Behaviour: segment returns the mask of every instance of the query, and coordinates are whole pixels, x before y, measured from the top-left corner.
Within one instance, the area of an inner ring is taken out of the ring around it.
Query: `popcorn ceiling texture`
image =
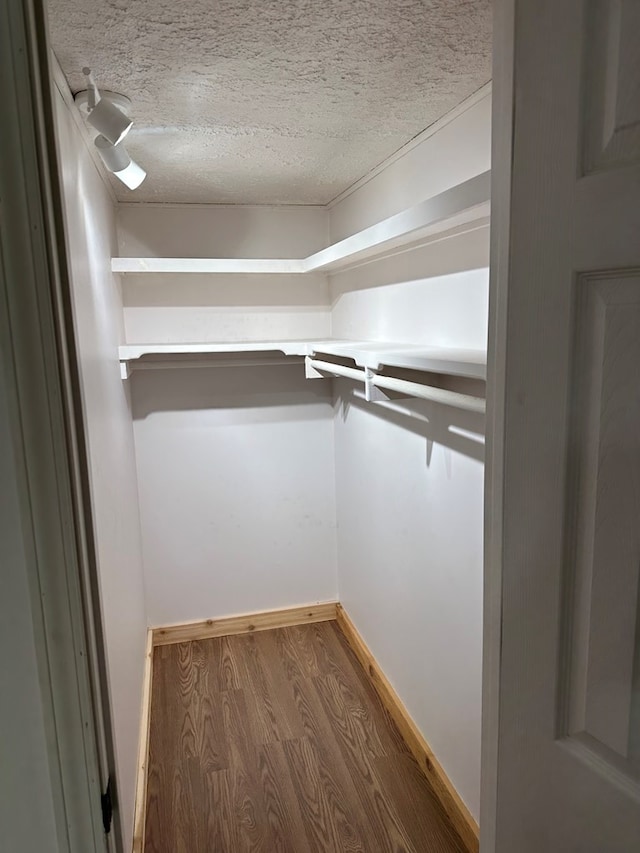
[[[120,200],[205,203],[325,204],[488,81],[491,74],[491,0],[182,0],[48,0],[52,45],[74,93],[86,87],[80,68],[90,64],[99,87],[124,93],[133,101],[134,127],[125,143],[132,156],[148,171],[148,178],[134,194],[113,178],[114,187]]]

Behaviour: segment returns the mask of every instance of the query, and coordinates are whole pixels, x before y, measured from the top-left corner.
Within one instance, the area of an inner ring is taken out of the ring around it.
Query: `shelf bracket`
[[[319,379],[326,378],[326,376],[317,370],[312,364],[312,356],[307,355],[305,358],[305,379]]]
[[[369,368],[364,368],[364,384],[365,398],[368,403],[375,399],[376,388],[373,383],[373,379],[375,375],[374,371]]]

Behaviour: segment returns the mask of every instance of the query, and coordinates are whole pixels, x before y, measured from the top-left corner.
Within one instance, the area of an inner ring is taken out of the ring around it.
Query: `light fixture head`
[[[117,145],[122,141],[129,131],[133,123],[130,118],[109,100],[104,94],[89,113],[88,121],[94,128],[97,132],[107,139],[112,145]]]
[[[134,190],[139,187],[146,177],[146,171],[134,161],[130,159],[128,166],[121,170],[115,171],[114,173],[129,189]]]
[[[100,135],[95,139],[94,143],[106,168],[111,172],[128,187],[133,190],[140,186],[146,176],[146,172],[136,163],[131,159],[123,144],[114,145],[104,136]]]

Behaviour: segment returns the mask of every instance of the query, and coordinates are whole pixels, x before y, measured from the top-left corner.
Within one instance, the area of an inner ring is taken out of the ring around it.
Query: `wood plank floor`
[[[339,851],[370,853],[463,853],[464,849],[335,621],[158,647],[154,651],[145,853],[333,853]]]

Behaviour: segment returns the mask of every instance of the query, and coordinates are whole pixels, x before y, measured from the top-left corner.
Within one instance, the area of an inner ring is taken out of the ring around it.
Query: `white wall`
[[[327,277],[321,274],[309,276],[241,275],[224,276],[188,275],[145,275],[122,276],[126,338],[128,343],[152,343],[259,340],[273,340],[325,338],[330,335],[329,291]]]
[[[116,248],[115,208],[81,137],[70,110],[59,93],[55,95],[56,123],[62,171],[75,326],[81,373],[84,414],[89,454],[91,490],[98,557],[100,588],[116,752],[118,797],[125,838],[125,849],[131,849],[135,779],[146,634],[146,621],[132,421],[126,387],[120,380],[117,347],[123,341],[122,306],[118,280],[110,271],[110,259]]]
[[[324,274],[283,276],[275,275],[144,275],[122,276],[126,336],[128,342],[185,342],[324,338],[330,335],[329,291],[327,278]],[[295,258],[306,256],[326,245],[328,222],[326,209],[317,207],[277,207],[174,205],[132,205],[120,205],[118,218],[119,248],[122,256]]]
[[[333,418],[330,382],[307,382],[302,364],[271,367],[189,368],[133,373],[134,415],[149,615],[152,625],[162,625],[337,599]]]
[[[337,574],[333,423],[331,382],[306,382],[301,362],[283,366],[184,368],[135,372],[131,379],[149,620],[154,626],[331,600],[337,598]],[[143,276],[123,276],[127,338],[131,342],[267,340],[328,337],[330,333],[329,290],[327,276]],[[121,254],[135,256],[303,257],[326,245],[327,214],[324,208],[124,205],[118,212]]]
[[[444,346],[484,349],[487,342],[489,233],[486,227],[470,233],[438,241],[420,249],[404,253],[331,276],[332,332],[335,338],[382,340]]]
[[[483,462],[482,417],[417,400],[374,405],[362,402],[361,391],[345,380],[336,384],[336,478],[340,599],[471,812],[479,814],[481,705]],[[486,347],[488,299],[488,228],[484,228],[330,277],[333,336],[477,348]],[[331,210],[331,234],[336,240],[490,167],[490,104],[487,96],[351,194]]]

